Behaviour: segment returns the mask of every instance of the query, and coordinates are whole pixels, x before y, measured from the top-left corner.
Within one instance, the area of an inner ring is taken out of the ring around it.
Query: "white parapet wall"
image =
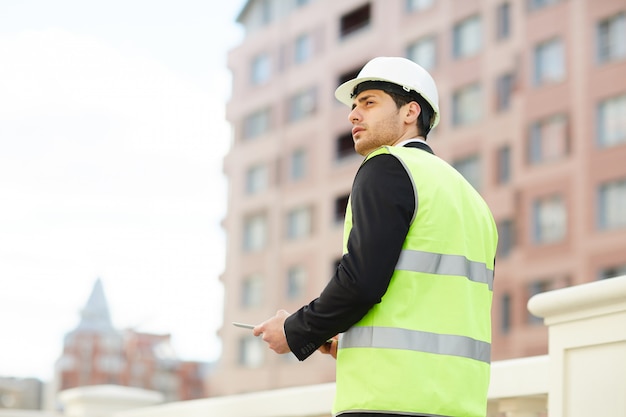
[[[330,416],[335,389],[335,383],[322,384],[227,396],[165,404],[155,407],[131,410],[115,413],[114,417],[176,417],[180,416],[191,417],[314,417]]]
[[[626,275],[540,294],[529,300],[528,308],[533,314],[544,318],[544,322],[549,328],[549,349],[550,365],[548,378],[549,382],[549,394],[548,409],[550,417],[587,417],[591,416],[612,417],[626,417]]]

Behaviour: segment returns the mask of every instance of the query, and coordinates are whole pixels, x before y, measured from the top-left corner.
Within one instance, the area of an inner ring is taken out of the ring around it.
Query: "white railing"
[[[487,417],[626,417],[626,276],[622,276],[545,293],[533,297],[528,304],[529,310],[537,316],[542,317],[549,328],[549,355],[494,362],[492,368]],[[334,383],[172,403],[160,404],[163,398],[153,392],[118,386],[101,386],[78,388],[62,392],[60,398],[65,410],[61,417],[329,417],[334,393]],[[20,413],[0,410],[0,417],[49,417],[53,414]]]

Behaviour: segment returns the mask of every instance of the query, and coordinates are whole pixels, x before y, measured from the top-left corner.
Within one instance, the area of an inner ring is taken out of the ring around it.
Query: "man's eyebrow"
[[[359,101],[357,102],[361,103],[370,99],[373,97],[375,98],[376,96],[373,94],[368,94],[358,98],[356,101]],[[352,108],[353,110],[356,106],[356,104],[353,103]]]

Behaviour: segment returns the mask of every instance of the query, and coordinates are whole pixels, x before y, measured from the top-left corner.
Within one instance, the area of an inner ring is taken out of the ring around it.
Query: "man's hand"
[[[330,354],[335,360],[337,356],[338,340],[338,336],[335,336],[318,348],[318,349],[321,353],[326,354]]]
[[[262,336],[262,340],[268,344],[269,348],[275,351],[276,353],[281,354],[289,353],[291,351],[287,342],[284,330],[284,323],[286,319],[290,314],[284,310],[279,310],[274,317],[268,319],[254,328],[253,331],[254,336]]]

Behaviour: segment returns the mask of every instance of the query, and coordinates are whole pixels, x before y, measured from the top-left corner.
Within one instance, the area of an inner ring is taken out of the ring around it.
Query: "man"
[[[422,67],[407,59],[396,57],[378,57],[367,63],[356,78],[339,86],[335,93],[338,100],[353,107],[349,115],[356,152],[366,157],[354,179],[344,227],[344,254],[334,275],[318,298],[291,315],[283,310],[254,328],[253,333],[263,338],[276,353],[292,352],[303,361],[316,350],[332,355],[337,361],[336,392],[333,414],[349,416],[485,416],[490,371],[491,305],[497,233],[491,213],[483,199],[459,173],[435,155],[426,143],[427,134],[439,121],[438,93],[433,79]]]

